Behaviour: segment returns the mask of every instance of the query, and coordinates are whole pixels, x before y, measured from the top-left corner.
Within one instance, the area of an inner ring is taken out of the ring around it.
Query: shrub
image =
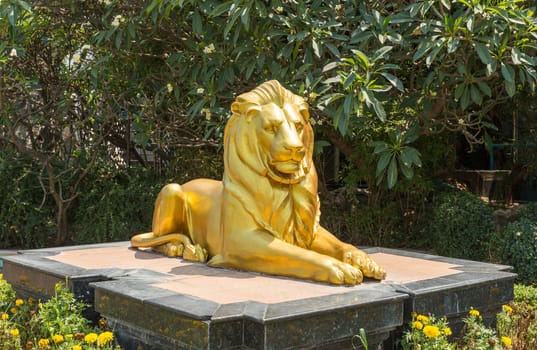
[[[537,308],[537,287],[530,286],[518,284],[515,284],[514,288],[514,292],[515,302],[519,303],[523,303],[533,308]]]
[[[434,199],[431,213],[427,227],[432,246],[438,254],[445,255],[452,257],[478,260],[482,260],[487,257],[490,240],[494,231],[494,224],[493,209],[476,196],[472,194],[460,191],[439,192]]]
[[[73,211],[71,222],[74,243],[97,243],[130,239],[132,235],[151,228],[151,220],[154,201],[158,192],[164,183],[162,179],[157,178],[144,168],[138,168],[131,171],[111,171],[92,175],[91,181],[87,181],[81,189],[82,193]]]
[[[17,156],[4,147],[0,152],[0,246],[5,247],[34,248],[43,247],[55,233],[55,222],[54,203],[44,190],[44,186],[40,181],[40,168],[36,163],[23,156]]]
[[[502,262],[514,266],[514,270],[518,275],[517,280],[522,283],[529,284],[537,281],[537,220],[531,219],[524,215],[517,220],[508,224],[504,231],[502,248]]]

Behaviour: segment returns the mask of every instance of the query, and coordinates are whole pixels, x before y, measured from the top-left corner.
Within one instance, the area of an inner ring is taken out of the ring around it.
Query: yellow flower
[[[480,312],[479,311],[475,309],[471,309],[469,312],[470,315],[473,316],[478,317],[480,316]]]
[[[70,349],[75,350],[82,350],[82,346],[78,345],[75,345]]]
[[[445,334],[444,335],[448,336],[452,335],[452,330],[448,327],[445,328],[441,331]]]
[[[5,321],[9,318],[9,315],[6,313],[2,313],[1,318],[4,322]]]
[[[510,315],[513,311],[513,309],[508,305],[503,305],[502,307],[503,311],[509,313]]]
[[[113,333],[109,331],[107,331],[100,334],[99,334],[97,343],[98,343],[99,346],[103,346],[106,345],[112,341],[114,337],[113,338]]]
[[[436,326],[435,326],[428,325],[423,328],[423,333],[429,338],[435,338],[439,336],[440,335],[440,331],[438,327]]]
[[[17,337],[19,335],[19,331],[16,327],[14,330],[13,328],[10,332],[12,336],[13,337]]]
[[[206,54],[214,53],[216,50],[216,49],[213,43],[211,43],[211,44],[205,47],[204,46],[203,52]]]
[[[425,324],[428,324],[430,321],[429,317],[419,314],[421,315],[418,315],[416,319],[421,322]]]
[[[63,335],[57,334],[55,335],[53,335],[52,339],[55,344],[60,344],[64,342],[64,340],[65,340]]]
[[[43,338],[38,341],[38,347],[41,348],[47,348],[50,344],[49,340],[47,339],[43,339]]]
[[[503,344],[508,347],[511,347],[512,343],[512,341],[510,337],[502,336],[501,339],[502,344]]]
[[[412,323],[412,327],[416,329],[421,330],[423,329],[423,324],[419,321],[415,321]]]
[[[20,306],[24,304],[24,301],[21,299],[16,299],[15,304],[16,306]]]
[[[89,344],[93,344],[97,341],[98,337],[99,336],[95,333],[89,333],[84,337],[84,341]]]
[[[122,15],[116,15],[111,23],[111,26],[116,27],[117,27],[125,20]]]
[[[15,314],[17,311],[18,310],[14,307],[13,307],[10,309],[11,313]]]

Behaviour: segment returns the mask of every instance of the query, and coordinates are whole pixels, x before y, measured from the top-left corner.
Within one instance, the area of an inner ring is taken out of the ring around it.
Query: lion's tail
[[[191,239],[186,235],[178,233],[172,233],[164,235],[157,236],[152,232],[143,233],[137,234],[131,238],[131,246],[139,248],[146,248],[158,246],[164,244],[171,243],[187,245],[192,243]]]
[[[138,248],[151,248],[156,251],[164,254],[170,257],[182,256],[186,260],[201,262],[206,262],[208,258],[208,254],[207,250],[198,244],[193,244],[191,239],[186,235],[178,233],[173,233],[157,236],[152,232],[151,232],[137,234],[131,238],[131,246]]]

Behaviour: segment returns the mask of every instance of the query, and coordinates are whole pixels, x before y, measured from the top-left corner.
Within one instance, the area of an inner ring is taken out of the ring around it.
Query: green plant
[[[410,326],[410,330],[404,333],[401,344],[403,350],[416,350],[420,349],[435,350],[445,350],[456,349],[453,345],[448,342],[448,338],[452,333],[451,329],[448,327],[447,318],[437,318],[433,315],[426,316],[419,314],[413,314]]]
[[[43,187],[39,166],[27,157],[18,155],[8,147],[0,147],[0,199],[0,245],[4,247],[37,248],[48,244],[54,235],[54,206]]]
[[[426,228],[431,241],[431,245],[439,254],[454,257],[478,260],[482,260],[486,258],[489,250],[489,244],[492,232],[494,232],[494,224],[493,209],[479,198],[472,194],[461,191],[444,191],[436,194],[433,200],[433,204]]]
[[[143,230],[150,230],[151,221],[154,201],[160,189],[164,184],[165,180],[155,176],[149,171],[143,168],[130,171],[111,170],[104,167],[98,167],[96,172],[89,175],[88,181],[81,186],[82,194],[74,207],[70,218],[72,229],[72,241],[78,244],[85,243],[97,243],[123,240],[127,240],[134,234]]]
[[[478,310],[471,309],[468,316],[464,319],[465,327],[465,333],[462,341],[465,349],[482,350],[491,350],[502,349],[503,347],[497,335],[495,330],[484,325],[482,318]],[[504,339],[504,343],[510,343],[510,340]]]
[[[104,321],[99,324],[105,325],[103,329],[90,325],[89,321],[83,317],[82,312],[86,307],[83,303],[77,302],[74,296],[63,283],[58,283],[55,287],[55,294],[49,301],[36,303],[32,298],[24,299],[17,299],[11,285],[4,280],[0,273],[0,350],[41,350],[45,349],[54,350],[104,350],[121,349],[114,345],[114,335],[106,326]]]
[[[414,175],[413,166],[421,167],[422,163],[420,158],[421,156],[417,149],[409,145],[418,138],[418,127],[415,125],[404,132],[400,132],[393,131],[388,134],[391,142],[375,141],[370,144],[374,147],[373,153],[379,156],[376,171],[377,185],[381,183],[386,175],[388,189],[390,189],[394,187],[398,177],[398,168],[407,179],[411,179]]]
[[[503,311],[497,315],[497,326],[498,334],[502,340],[509,339],[508,341],[512,347],[512,349],[523,350],[537,348],[537,314],[536,310],[525,303],[515,301],[508,305],[503,305]]]
[[[523,216],[515,221],[507,224],[502,237],[502,262],[514,266],[514,270],[518,275],[517,280],[522,283],[530,284],[537,281],[537,220]]]
[[[366,333],[364,328],[360,328],[359,333],[359,334],[354,335],[352,338],[353,348],[355,349],[359,349],[361,344],[364,350],[368,350],[369,349],[369,345],[367,339]],[[360,343],[355,344],[355,339]]]
[[[514,301],[518,303],[522,303],[526,304],[531,307],[537,307],[537,287],[535,286],[523,285],[519,284],[515,284],[514,289]]]

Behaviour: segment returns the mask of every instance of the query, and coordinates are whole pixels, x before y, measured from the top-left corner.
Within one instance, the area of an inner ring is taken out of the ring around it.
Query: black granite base
[[[4,258],[4,276],[20,294],[43,299],[53,294],[55,283],[66,280],[78,298],[92,305],[95,312],[105,317],[112,326],[118,342],[125,349],[150,350],[205,349],[350,349],[359,344],[352,339],[362,327],[366,330],[370,349],[397,349],[397,339],[414,312],[448,317],[451,326],[455,327],[472,307],[479,310],[484,317],[492,318],[513,296],[514,275],[507,266],[468,261],[398,250],[378,248],[368,249],[369,254],[377,252],[420,259],[426,264],[433,261],[454,264],[460,273],[407,283],[387,283],[369,282],[353,288],[341,287],[344,292],[338,294],[276,303],[263,303],[251,301],[220,303],[155,287],[152,285],[167,278],[165,274],[145,269],[126,270],[117,268],[85,269],[46,258],[69,249],[92,249],[96,247],[116,247],[127,249],[128,242],[25,251],[17,255]]]

